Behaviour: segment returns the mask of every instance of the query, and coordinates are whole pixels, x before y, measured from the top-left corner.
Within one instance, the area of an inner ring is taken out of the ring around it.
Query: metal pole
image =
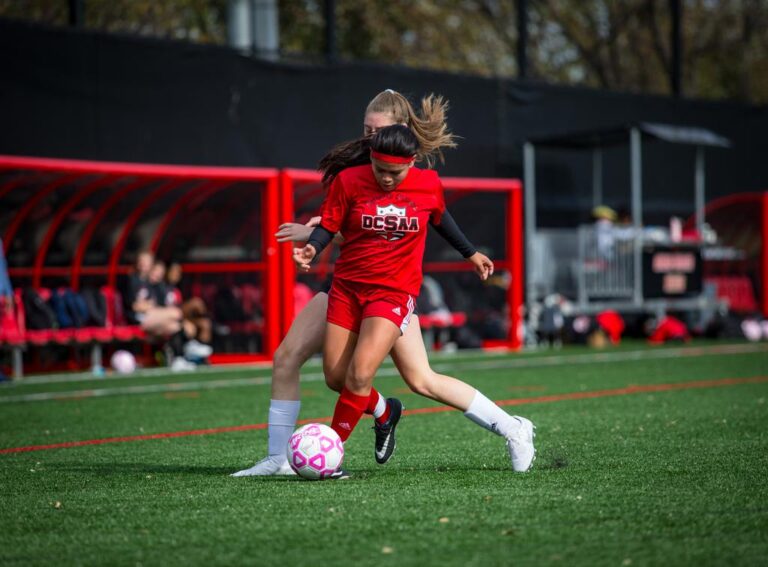
[[[705,220],[705,163],[704,148],[697,145],[695,159],[695,207],[696,229],[700,237],[703,236],[703,227]]]
[[[246,53],[252,49],[253,45],[252,31],[253,25],[251,13],[251,4],[250,0],[229,0],[227,14],[227,32],[228,42],[230,46],[244,53]]]
[[[332,64],[338,60],[336,21],[336,4],[335,0],[325,0],[325,51],[327,63]]]
[[[636,128],[631,128],[630,133],[631,196],[632,204],[632,215],[634,230],[634,281],[633,300],[636,305],[641,305],[643,300],[642,285],[642,196],[642,177],[641,132]]]
[[[277,0],[253,0],[251,17],[253,22],[252,33],[252,38],[255,55],[264,59],[275,60],[279,54],[279,28],[278,7]]]
[[[102,351],[102,347],[100,343],[93,343],[91,351],[91,363],[92,373],[97,376],[102,377],[104,374],[103,360]]]
[[[69,24],[71,27],[80,28],[84,27],[84,23],[85,19],[84,14],[85,9],[84,0],[69,0]]]
[[[528,74],[528,59],[527,54],[528,32],[528,6],[527,0],[517,0],[517,56],[518,78],[523,79],[527,78]]]
[[[683,8],[680,0],[669,0],[672,24],[670,41],[672,48],[672,57],[670,69],[670,84],[672,93],[676,98],[682,95],[681,81],[682,73],[682,62],[683,42],[681,28],[682,12]]]
[[[12,357],[13,379],[19,379],[23,378],[23,355],[21,347],[14,347],[12,351]]]
[[[531,308],[535,301],[535,284],[532,273],[534,264],[533,243],[536,230],[536,207],[535,166],[535,150],[532,143],[526,142],[524,145],[524,180],[525,200],[524,204],[525,216],[525,244],[526,248],[525,255],[526,277],[526,304],[528,307],[527,312],[530,317]]]
[[[603,176],[602,159],[603,155],[602,148],[595,148],[593,151],[593,170],[592,174],[593,188],[593,208],[603,204]]]

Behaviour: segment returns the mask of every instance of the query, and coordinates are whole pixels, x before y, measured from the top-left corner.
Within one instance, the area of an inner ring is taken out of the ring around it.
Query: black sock
[[[168,345],[173,353],[174,357],[178,357],[183,356],[184,345],[187,341],[186,335],[182,329],[180,331],[171,336],[168,341]]]

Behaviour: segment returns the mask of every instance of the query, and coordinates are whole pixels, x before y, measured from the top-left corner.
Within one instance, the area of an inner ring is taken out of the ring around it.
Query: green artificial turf
[[[510,470],[504,442],[454,412],[406,415],[399,426],[397,455],[384,467],[374,463],[370,421],[363,421],[348,442],[346,464],[354,478],[343,481],[308,482],[292,478],[230,478],[227,474],[250,465],[266,451],[266,430],[257,430],[4,454],[0,454],[0,565],[520,565],[748,565],[768,562],[768,382],[539,402],[543,396],[619,389],[629,386],[768,376],[768,349],[716,355],[706,344],[704,350],[626,351],[628,360],[594,361],[594,351],[567,350],[555,361],[552,354],[434,358],[434,367],[470,382],[494,400],[528,399],[526,404],[505,407],[536,422],[538,458],[532,473],[516,474]],[[131,378],[9,385],[0,389],[0,397],[49,392],[81,392],[157,384],[187,384],[188,390],[133,394],[112,391],[101,397],[0,404],[0,448],[252,424],[266,422],[269,385],[241,385],[236,380],[269,375],[263,368],[187,375],[141,375]],[[301,418],[330,416],[335,398],[318,377],[304,383]],[[410,410],[440,405],[408,393],[400,379],[385,371],[376,384],[385,395],[398,395]],[[306,376],[317,376],[320,368],[312,363]]]

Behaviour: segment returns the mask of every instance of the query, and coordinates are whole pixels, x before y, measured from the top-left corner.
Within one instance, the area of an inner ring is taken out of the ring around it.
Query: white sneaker
[[[170,369],[175,372],[190,371],[197,369],[197,365],[187,360],[183,357],[177,357],[173,359]]]
[[[184,353],[185,357],[193,359],[206,359],[212,354],[213,350],[211,346],[202,343],[194,339],[193,339],[184,344]]]
[[[513,470],[517,472],[525,472],[530,469],[535,459],[535,450],[533,442],[535,435],[535,427],[530,420],[517,416],[513,417],[520,422],[520,426],[514,434],[509,435],[506,439]]]
[[[236,472],[229,476],[235,477],[260,476],[294,475],[296,474],[290,466],[286,458],[282,458],[278,456],[269,456],[256,463],[253,467]]]

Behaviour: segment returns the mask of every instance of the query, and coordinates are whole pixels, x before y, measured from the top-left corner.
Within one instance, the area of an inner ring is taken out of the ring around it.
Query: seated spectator
[[[598,206],[593,209],[592,216],[595,222],[595,229],[597,252],[600,258],[607,259],[611,259],[614,253],[615,227],[614,223],[617,219],[617,215],[615,211],[609,207],[605,206]]]
[[[142,252],[137,262],[137,270],[131,283],[131,295],[129,299],[134,318],[148,335],[159,338],[169,337],[181,331],[182,313],[178,307],[165,305],[165,290],[164,286],[165,266],[163,262],[155,261],[150,252]],[[144,267],[143,263],[147,257],[153,262],[146,274],[146,278],[142,277]]]
[[[149,251],[143,251],[138,254],[134,271],[129,276],[128,284],[125,295],[126,316],[129,322],[136,324],[141,324],[147,310],[153,306],[149,281],[149,274],[154,263],[154,254]]]
[[[424,275],[422,285],[417,301],[418,312],[424,314],[428,314],[438,318],[442,318],[448,322],[450,319],[450,310],[446,304],[443,291],[439,281],[428,275]]]
[[[197,366],[184,357],[184,348],[188,340],[184,332],[182,311],[178,306],[166,304],[167,292],[165,281],[165,263],[155,260],[154,255],[151,251],[143,251],[138,255],[135,272],[131,276],[127,295],[128,315],[129,319],[140,325],[142,329],[150,338],[165,341],[170,352],[169,360],[172,370],[190,370]]]
[[[182,275],[182,266],[175,262],[170,264],[165,279],[165,284],[161,291],[166,305],[180,307],[182,314],[182,327],[187,340],[184,346],[184,355],[188,360],[203,361],[209,357],[212,352],[210,345],[212,340],[212,323],[205,303],[200,297],[193,297],[184,301],[179,287]]]
[[[538,335],[539,343],[549,347],[561,348],[564,331],[565,320],[563,313],[563,307],[565,303],[565,298],[558,294],[553,294],[546,297],[539,316],[538,325]]]

